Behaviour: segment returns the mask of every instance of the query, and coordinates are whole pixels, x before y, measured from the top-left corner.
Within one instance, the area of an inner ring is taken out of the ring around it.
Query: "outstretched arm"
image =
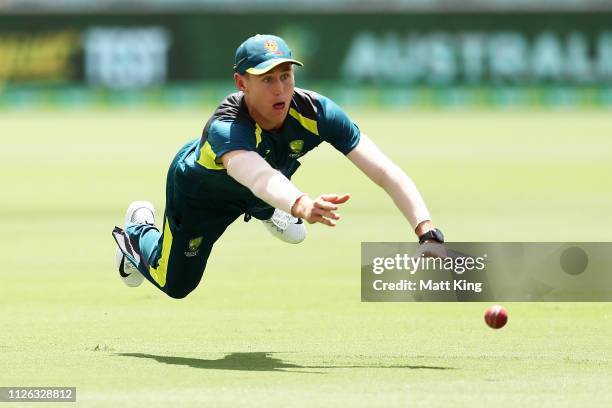
[[[375,183],[385,190],[411,225],[417,237],[434,228],[424,200],[413,182],[402,169],[392,162],[366,135],[362,133],[358,144],[347,156],[353,163]]]
[[[224,154],[221,159],[230,176],[251,190],[253,194],[270,205],[312,223],[318,222],[330,226],[335,226],[340,216],[334,212],[338,209],[338,205],[343,203],[350,199],[348,195],[340,196],[333,194],[322,195],[313,200],[306,194],[302,192],[288,179],[281,173],[273,168],[260,156],[255,152],[243,150],[235,150]]]

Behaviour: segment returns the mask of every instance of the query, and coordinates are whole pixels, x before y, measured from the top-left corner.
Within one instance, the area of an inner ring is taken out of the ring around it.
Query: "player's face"
[[[249,111],[255,120],[265,129],[273,129],[281,127],[287,115],[294,91],[295,84],[294,80],[293,67],[291,63],[284,63],[261,75],[246,74],[243,89]]]

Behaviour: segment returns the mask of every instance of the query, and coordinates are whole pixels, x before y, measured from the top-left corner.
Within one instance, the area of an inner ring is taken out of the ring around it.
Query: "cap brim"
[[[276,58],[274,59],[268,60],[261,63],[254,67],[246,69],[246,72],[250,74],[256,75],[260,75],[264,74],[279,65],[283,63],[289,62],[296,65],[303,66],[303,63],[299,61],[294,59],[280,58]]]

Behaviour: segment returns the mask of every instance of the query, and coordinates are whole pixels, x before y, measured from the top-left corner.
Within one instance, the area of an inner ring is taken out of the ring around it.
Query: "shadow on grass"
[[[140,353],[117,353],[116,355],[120,356],[152,359],[165,364],[189,366],[194,368],[207,369],[250,371],[267,371],[300,372],[290,369],[323,369],[346,368],[392,368],[415,369],[447,370],[456,368],[450,367],[429,366],[423,365],[389,365],[379,366],[357,365],[331,365],[323,366],[299,365],[285,362],[278,358],[274,357],[272,352],[245,352],[241,353],[231,353],[220,359],[210,360],[194,358],[164,356]]]

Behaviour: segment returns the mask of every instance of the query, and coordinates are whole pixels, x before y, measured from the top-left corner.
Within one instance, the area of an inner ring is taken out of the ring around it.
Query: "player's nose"
[[[282,95],[284,88],[282,81],[278,81],[274,81],[274,83],[272,87],[272,91],[275,96],[277,96]]]
[[[278,93],[278,95],[282,94],[288,90],[291,86],[291,85],[288,81],[283,79],[279,77],[274,80],[274,83],[272,87],[274,91]]]

